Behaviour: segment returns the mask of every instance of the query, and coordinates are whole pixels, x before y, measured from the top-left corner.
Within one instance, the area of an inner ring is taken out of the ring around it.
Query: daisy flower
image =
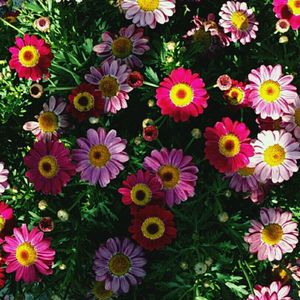
[[[50,194],[56,195],[61,192],[63,185],[65,187],[75,173],[75,166],[71,163],[70,152],[63,144],[57,141],[51,141],[46,143],[42,141],[37,141],[33,146],[28,154],[24,157],[24,162],[28,169],[28,170],[25,174],[29,181],[34,184],[36,191],[40,191],[47,195]]]
[[[55,254],[54,250],[50,248],[50,239],[44,239],[44,234],[35,227],[29,232],[27,226],[28,225],[24,224],[19,228],[14,228],[14,233],[13,237],[6,237],[3,249],[8,255],[6,261],[7,266],[6,271],[8,273],[17,272],[15,277],[16,281],[24,280],[25,283],[35,282],[40,280],[41,275],[49,275],[53,273],[52,266]]]
[[[192,73],[190,69],[185,69],[181,67],[172,71],[170,75],[161,82],[159,88],[157,88],[156,93],[157,104],[161,109],[161,113],[164,115],[168,115],[174,118],[175,122],[186,121],[191,117],[196,117],[203,113],[203,109],[207,107],[207,101],[209,97],[205,89],[205,85],[202,79],[197,73]]]
[[[294,137],[300,142],[300,100],[299,96],[298,96],[295,101],[295,102],[293,106],[289,106],[289,111],[288,113],[284,113],[281,119],[282,119],[282,125],[281,127],[285,129],[287,131],[293,133]]]
[[[90,69],[91,74],[85,75],[85,79],[90,83],[94,85],[97,85],[99,90],[101,91],[102,95],[105,100],[105,112],[116,113],[123,108],[127,108],[127,101],[129,98],[128,93],[134,89],[128,85],[127,80],[130,73],[130,69],[125,64],[121,65],[117,60],[112,62],[104,62],[99,69],[92,67]]]
[[[179,204],[189,198],[187,197],[193,197],[195,193],[195,189],[197,178],[198,169],[192,162],[192,156],[188,156],[184,155],[182,150],[174,149],[170,150],[163,148],[159,151],[154,149],[151,153],[151,156],[145,158],[143,164],[144,168],[156,174],[162,183],[163,189],[166,193],[166,203],[171,207],[175,204]]]
[[[38,140],[48,141],[52,140],[57,140],[61,133],[69,126],[68,117],[65,113],[64,115],[63,113],[67,104],[60,98],[57,100],[55,97],[51,96],[48,103],[43,103],[43,109],[38,116],[34,116],[38,121],[30,121],[25,123],[23,127],[24,130],[32,132]]]
[[[19,78],[32,79],[30,80],[37,81],[42,79],[43,75],[49,76],[48,68],[50,67],[53,56],[51,52],[50,46],[42,39],[38,39],[37,36],[25,34],[23,39],[19,37],[16,37],[16,46],[8,48],[12,56],[12,57],[9,63],[10,68],[16,70],[18,74]]]
[[[289,212],[283,212],[278,208],[262,208],[260,211],[260,221],[252,220],[251,223],[252,226],[244,238],[245,241],[250,244],[249,253],[257,253],[258,260],[267,260],[271,261],[276,260],[281,260],[284,253],[291,253],[298,243],[298,232],[297,223],[292,220],[292,214]]]
[[[122,187],[117,190],[122,196],[122,203],[126,205],[134,205],[139,207],[143,207],[156,200],[160,200],[164,197],[164,193],[162,190],[162,185],[159,179],[154,175],[148,171],[138,170],[136,174],[128,175],[127,179],[122,182]]]
[[[293,265],[290,263],[289,262],[286,266],[285,263],[283,266],[275,264],[272,269],[272,274],[274,278],[284,284],[288,283],[291,279],[292,279],[298,282],[300,281],[300,267],[297,265]]]
[[[80,138],[76,140],[80,148],[73,150],[73,158],[77,164],[76,168],[77,172],[81,172],[81,179],[89,182],[95,186],[98,182],[101,187],[106,187],[112,179],[116,178],[120,171],[124,169],[123,163],[127,162],[129,158],[127,154],[124,150],[126,147],[127,141],[118,137],[115,130],[110,130],[107,134],[104,128],[98,128],[98,130],[90,129],[87,132],[87,138]]]
[[[137,27],[133,24],[129,26],[121,28],[119,32],[119,36],[115,37],[109,32],[104,32],[102,35],[102,43],[98,45],[94,46],[93,50],[101,57],[106,61],[110,63],[114,60],[117,60],[121,63],[126,63],[129,67],[134,68],[134,67],[141,68],[143,67],[143,63],[137,56],[143,55],[146,51],[150,50],[148,43],[148,38],[144,37],[144,29],[140,28],[135,28]]]
[[[231,40],[234,42],[240,41],[244,45],[251,42],[251,40],[256,38],[256,31],[258,31],[258,23],[256,20],[252,9],[249,9],[246,2],[228,1],[222,5],[221,10],[219,14],[221,18],[219,21],[220,26],[224,28],[224,33],[231,33]]]
[[[87,298],[87,300],[113,300],[114,295],[112,291],[110,290],[106,290],[105,287],[105,282],[103,281],[95,281],[92,288],[88,293]]]
[[[270,286],[266,286],[256,285],[254,287],[254,294],[248,295],[250,296],[246,299],[249,300],[276,300],[293,300],[292,298],[288,296],[288,295],[290,291],[291,287],[287,285],[283,285],[281,284],[283,283],[274,281],[275,282],[272,282]]]
[[[8,177],[9,172],[8,170],[4,168],[4,163],[2,162],[0,162],[0,196],[3,192],[4,193],[5,190],[9,188]]]
[[[138,211],[134,216],[132,220],[132,223],[128,230],[132,234],[132,238],[141,246],[146,249],[151,251],[164,248],[164,247],[172,242],[172,240],[176,238],[176,229],[175,224],[173,219],[173,215],[171,212],[156,205],[150,205]]]
[[[6,236],[13,234],[12,233],[13,228],[15,225],[15,219],[13,213],[13,209],[3,201],[0,201],[0,243],[4,242],[5,235]]]
[[[89,118],[90,117],[99,117],[104,111],[104,103],[101,92],[96,90],[94,86],[90,84],[86,83],[81,83],[77,88],[73,89],[68,97],[69,103],[66,109],[68,113],[69,113],[80,122]]]
[[[96,281],[105,281],[105,289],[113,292],[114,293],[128,293],[130,286],[136,286],[146,274],[144,267],[147,262],[144,256],[143,249],[126,238],[122,240],[118,238],[109,238],[105,244],[99,247],[95,254],[93,269],[96,275]]]
[[[255,110],[256,114],[260,114],[262,118],[270,117],[277,120],[284,113],[289,113],[289,106],[294,103],[298,96],[296,92],[296,87],[290,84],[294,77],[291,75],[282,76],[282,69],[281,65],[276,65],[275,67],[262,65],[257,70],[253,69],[248,76],[250,83],[246,88],[250,90],[249,97],[252,103],[252,106]]]
[[[274,11],[277,18],[282,19],[286,19],[290,24],[293,30],[296,30],[300,28],[300,1],[298,0],[273,0],[273,7],[274,5],[273,11]]]
[[[131,18],[133,23],[140,27],[144,27],[148,25],[152,29],[156,28],[157,23],[162,24],[168,22],[170,17],[175,13],[175,4],[176,0],[123,0],[121,4],[121,8],[126,12],[125,16],[129,21]]]
[[[300,159],[300,150],[299,143],[294,139],[290,133],[280,130],[282,131],[263,131],[258,134],[257,139],[253,144],[255,151],[255,156],[253,157],[253,161],[256,165],[257,176],[263,181],[270,178],[273,183],[279,183],[289,179],[293,174],[293,173],[298,171],[297,159]]]
[[[254,155],[254,150],[250,143],[250,139],[248,138],[250,131],[245,124],[237,121],[233,122],[230,118],[223,118],[221,122],[217,122],[214,127],[206,127],[204,135],[206,140],[205,145],[205,157],[220,173],[233,173],[247,166],[250,162],[249,158]]]
[[[249,90],[246,90],[246,84],[242,82],[239,82],[235,80],[232,80],[232,84],[229,90],[225,91],[223,95],[224,95],[224,97],[228,102],[230,104],[234,106],[241,107],[248,107],[250,104],[249,94]]]

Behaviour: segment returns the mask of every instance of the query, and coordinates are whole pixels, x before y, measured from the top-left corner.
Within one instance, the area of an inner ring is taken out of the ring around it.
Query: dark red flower
[[[143,75],[139,72],[138,71],[134,71],[129,74],[127,81],[128,85],[134,88],[137,88],[143,85],[144,79]]]
[[[150,125],[143,128],[143,136],[144,140],[149,141],[149,142],[153,141],[157,139],[158,135],[159,132],[157,127],[154,125]]]
[[[51,217],[44,217],[39,221],[39,225],[38,225],[40,230],[44,232],[51,232],[54,228],[54,223]]]
[[[129,228],[129,232],[132,233],[132,238],[141,246],[146,249],[151,251],[153,250],[160,249],[171,243],[176,237],[176,229],[175,224],[173,219],[173,215],[169,210],[164,209],[157,205],[150,205],[137,211],[132,220],[132,224]]]
[[[104,101],[102,95],[103,94],[92,85],[87,83],[81,83],[77,88],[73,89],[71,93],[68,97],[69,103],[67,107],[67,111],[75,118],[79,120],[80,122],[90,117],[98,117],[104,113]]]
[[[276,130],[280,130],[281,128],[282,119],[281,118],[274,120],[270,117],[265,118],[265,119],[259,116],[256,118],[256,122],[261,130],[272,130],[272,131]]]
[[[13,215],[13,209],[4,202],[1,201],[0,204],[0,243],[4,242],[5,235],[6,236],[13,234],[12,233],[13,228],[16,224],[16,221]],[[1,262],[1,256],[0,258],[0,264]]]

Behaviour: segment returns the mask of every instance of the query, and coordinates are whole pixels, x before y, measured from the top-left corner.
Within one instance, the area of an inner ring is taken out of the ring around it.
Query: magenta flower
[[[0,196],[3,192],[4,193],[5,190],[9,188],[8,177],[9,172],[8,170],[4,168],[4,163],[2,162],[0,162]]]

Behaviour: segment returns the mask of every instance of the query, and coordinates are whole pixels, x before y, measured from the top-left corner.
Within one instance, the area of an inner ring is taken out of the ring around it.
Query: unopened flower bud
[[[60,220],[64,222],[67,221],[68,221],[69,217],[69,216],[68,212],[62,209],[57,212],[57,216]]]
[[[218,215],[218,220],[222,223],[224,223],[228,221],[229,220],[229,216],[227,212],[223,212]]]

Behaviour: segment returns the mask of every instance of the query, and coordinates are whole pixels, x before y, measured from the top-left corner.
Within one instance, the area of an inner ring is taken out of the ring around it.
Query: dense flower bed
[[[294,300],[300,298],[300,264],[298,240],[298,222],[300,218],[298,161],[300,157],[300,142],[299,54],[300,0],[251,1],[163,0],[32,0],[14,1],[0,0],[0,135],[0,295],[1,299],[120,299],[233,300]]]

